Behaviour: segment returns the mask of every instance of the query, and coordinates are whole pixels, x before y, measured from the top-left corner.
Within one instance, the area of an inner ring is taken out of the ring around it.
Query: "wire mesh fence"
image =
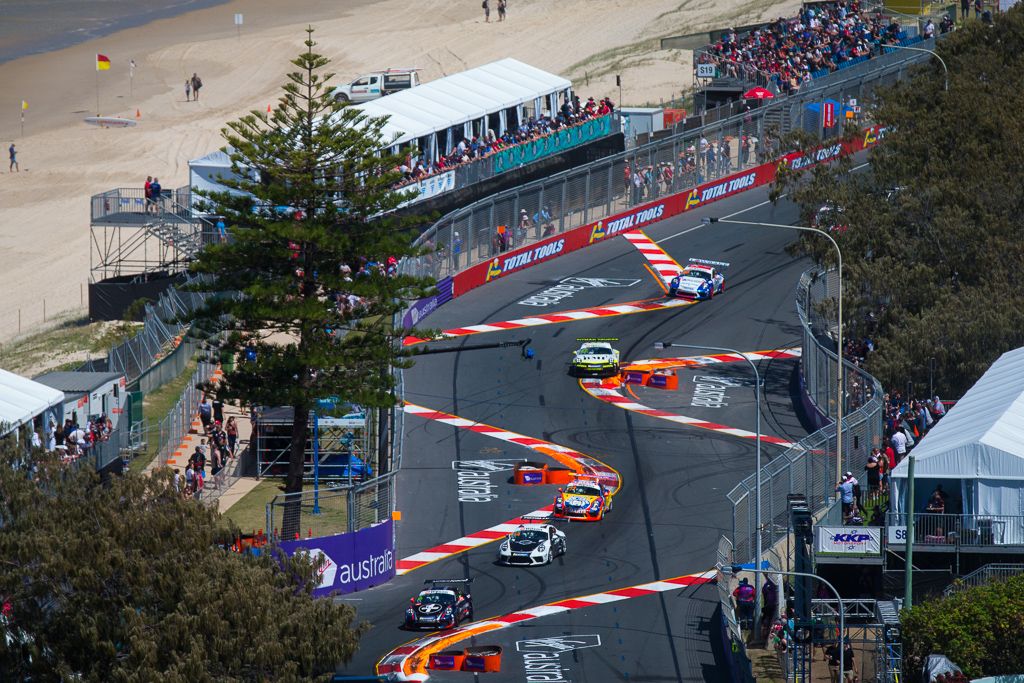
[[[130,386],[149,372],[153,365],[175,350],[194,314],[203,304],[207,295],[203,293],[187,291],[188,286],[196,281],[195,276],[186,276],[185,281],[177,287],[167,288],[155,302],[145,304],[142,328],[137,335],[111,348],[106,359],[92,360],[82,365],[79,371],[99,371],[123,373]],[[160,371],[147,381],[149,391],[160,386],[159,379],[165,381],[175,376],[170,367]],[[178,373],[185,366],[178,359]]]
[[[199,384],[209,381],[217,367],[215,363],[200,360],[195,371],[188,381],[178,401],[160,421],[155,431],[158,439],[157,463],[161,466],[166,466],[170,457],[179,446],[191,428],[203,392],[198,388]]]
[[[296,493],[279,494],[267,504],[266,518],[266,530],[270,537],[281,540],[291,540],[303,538],[313,538],[357,531],[390,519],[394,506],[395,472],[353,486],[340,486],[333,488],[321,486],[319,490],[307,490]]]
[[[877,57],[864,72],[854,68],[841,78],[834,77],[791,96],[780,98],[749,111],[737,102],[704,116],[704,126],[688,131],[682,123],[666,138],[493,195],[441,217],[418,238],[417,245],[435,249],[434,253],[402,261],[403,272],[440,278],[486,261],[511,248],[518,247],[609,216],[639,203],[691,189],[698,184],[772,160],[782,151],[780,137],[799,128],[826,140],[840,135],[840,127],[824,128],[822,124],[823,105],[827,101],[849,102],[853,98],[862,104],[876,88],[902,79],[910,67],[926,58],[927,54],[904,52]],[[854,122],[862,126],[870,125],[869,107],[862,107]],[[922,47],[932,46],[934,41],[924,41]],[[510,235],[503,241],[498,235]]]
[[[882,443],[882,388],[874,377],[845,361],[846,388],[844,401],[842,463],[837,463],[835,417],[837,355],[829,346],[829,328],[821,311],[829,310],[829,297],[835,297],[838,281],[836,274],[808,271],[802,275],[798,288],[797,307],[803,333],[801,368],[808,396],[815,408],[834,422],[802,440],[776,457],[761,469],[761,535],[763,548],[769,548],[788,534],[788,494],[803,494],[813,515],[834,499],[837,473],[849,471],[859,474],[864,470],[872,448]],[[756,474],[752,474],[739,483],[727,496],[733,505],[733,540],[737,562],[753,560],[756,547]]]

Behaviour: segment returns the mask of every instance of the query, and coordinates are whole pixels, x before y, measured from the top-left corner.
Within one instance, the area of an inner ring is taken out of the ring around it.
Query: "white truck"
[[[362,75],[349,84],[334,88],[333,95],[337,101],[344,102],[361,103],[382,97],[403,90],[409,89],[419,85],[418,68],[397,68]]]

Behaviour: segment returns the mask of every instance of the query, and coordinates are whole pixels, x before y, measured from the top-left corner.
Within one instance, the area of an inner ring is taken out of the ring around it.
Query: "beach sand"
[[[86,303],[90,261],[89,197],[116,187],[141,187],[147,175],[158,176],[164,189],[188,183],[188,162],[224,145],[219,133],[227,121],[275,102],[291,60],[301,49],[306,24],[315,26],[319,51],[332,59],[338,85],[374,68],[417,66],[426,81],[509,56],[570,78],[581,97],[609,95],[618,102],[615,74],[622,74],[625,105],[655,104],[675,98],[693,85],[690,50],[659,51],[657,38],[795,14],[798,0],[725,0],[700,4],[666,0],[510,0],[506,22],[485,24],[479,0],[236,0],[226,4],[159,21],[51,53],[30,56],[4,64],[0,93],[0,142],[5,150],[12,141],[17,145],[21,173],[8,173],[5,155],[0,178],[0,342],[17,335],[26,332],[61,311],[80,310]],[[96,52],[109,56],[113,68],[99,74],[99,114],[139,118],[135,129],[101,129],[85,125],[81,119],[96,114]],[[204,82],[199,102],[185,102],[183,84],[196,71]],[[29,103],[22,137],[19,117],[22,99]],[[245,13],[240,38],[232,21],[236,12]],[[129,81],[129,59],[137,64],[133,81]]]

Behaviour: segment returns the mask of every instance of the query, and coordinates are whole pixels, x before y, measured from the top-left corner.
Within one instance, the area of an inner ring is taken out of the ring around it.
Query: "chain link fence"
[[[188,381],[183,392],[174,407],[160,421],[155,431],[158,436],[157,462],[159,466],[166,466],[169,459],[189,432],[203,392],[198,388],[199,384],[209,381],[217,367],[216,363],[200,360],[195,371]]]
[[[441,278],[494,257],[500,253],[605,218],[637,204],[690,189],[699,184],[775,159],[781,152],[781,136],[800,128],[827,140],[839,136],[841,128],[823,129],[821,115],[825,100],[864,102],[875,88],[902,80],[909,68],[928,57],[924,54],[904,51],[877,58],[834,76],[786,98],[779,98],[749,111],[739,102],[703,115],[704,126],[688,131],[681,123],[673,134],[652,143],[611,156],[485,198],[442,217],[422,233],[416,243],[432,253],[402,261],[405,273]],[[503,248],[497,237],[498,226],[504,226],[511,238]],[[635,185],[632,178],[650,168],[652,179]],[[853,120],[862,127],[870,123],[867,113]],[[923,41],[919,46],[929,48],[934,41]]]
[[[882,408],[882,389],[877,380],[849,362],[845,362],[846,386],[843,422],[843,467],[837,467],[835,417],[837,356],[826,313],[834,310],[838,279],[834,272],[808,271],[801,276],[797,296],[797,309],[803,331],[801,370],[811,408],[833,423],[806,437],[773,459],[761,470],[761,494],[762,548],[770,548],[788,534],[788,494],[804,494],[812,514],[823,510],[835,496],[837,470],[862,473],[872,448],[881,444],[883,433]],[[751,474],[727,494],[733,506],[733,540],[737,562],[747,562],[754,558],[756,546],[756,474]]]
[[[106,359],[92,360],[82,365],[78,371],[120,372],[124,374],[129,385],[133,384],[147,374],[154,365],[163,358],[179,343],[194,314],[203,304],[207,296],[205,293],[186,291],[196,280],[196,276],[187,276],[182,284],[165,290],[156,301],[145,305],[142,330],[135,336],[111,348]],[[147,390],[154,389],[177,374],[170,374],[172,367],[160,371],[147,380]],[[179,360],[178,373],[185,364]]]

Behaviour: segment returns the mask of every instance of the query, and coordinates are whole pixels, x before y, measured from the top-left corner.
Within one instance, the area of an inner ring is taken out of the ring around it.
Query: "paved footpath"
[[[222,513],[226,511],[248,493],[255,488],[259,481],[256,477],[234,477],[230,474],[240,467],[242,459],[241,454],[249,448],[251,435],[251,425],[248,414],[239,407],[232,405],[224,405],[224,421],[234,415],[238,429],[238,440],[236,448],[239,454],[230,460],[223,471],[223,484],[227,489],[218,492],[215,478],[211,476],[209,462],[206,471],[206,484],[204,488],[205,498],[217,500],[218,510]],[[181,442],[168,459],[167,466],[173,469],[184,469],[188,462],[190,456],[205,437],[196,404],[193,408],[191,425]],[[155,458],[146,469],[145,473],[149,474],[159,466],[159,459]],[[210,379],[214,382],[219,381],[223,372],[218,368]]]

